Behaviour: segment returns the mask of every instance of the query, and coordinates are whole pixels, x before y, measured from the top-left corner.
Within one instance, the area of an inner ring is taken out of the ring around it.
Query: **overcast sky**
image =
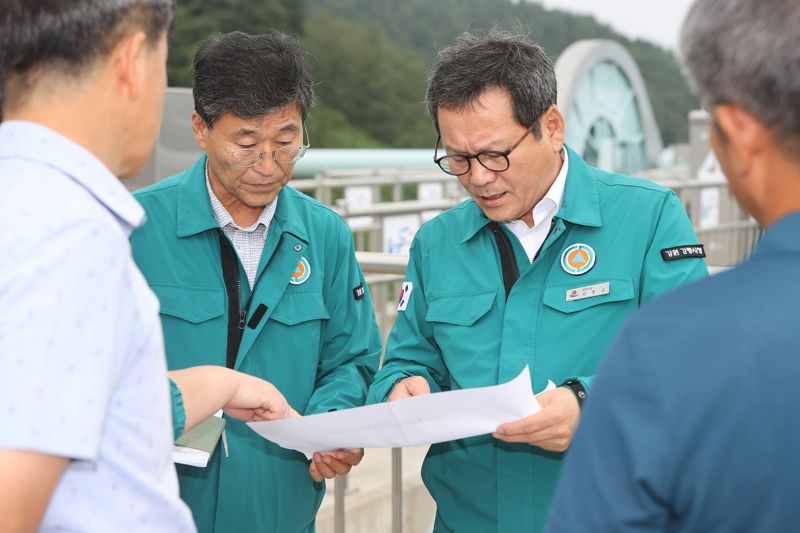
[[[609,25],[619,32],[627,36],[648,39],[674,51],[677,47],[678,36],[683,20],[693,0],[538,0],[546,7],[593,15],[599,21]]]

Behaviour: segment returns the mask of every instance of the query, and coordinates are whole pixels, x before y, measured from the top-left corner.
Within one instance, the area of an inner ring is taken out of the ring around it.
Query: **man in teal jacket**
[[[370,298],[356,258],[350,229],[338,215],[316,201],[286,186],[296,162],[306,150],[304,123],[313,99],[311,78],[296,42],[281,34],[251,35],[235,32],[201,44],[195,57],[194,110],[191,120],[196,140],[206,153],[191,169],[135,193],[147,214],[148,222],[132,236],[133,256],[159,299],[169,369],[198,365],[222,365],[268,380],[279,389],[293,408],[305,415],[362,405],[378,363],[381,345]],[[182,497],[191,507],[199,532],[259,531],[286,532],[312,531],[324,490],[323,479],[345,473],[363,457],[363,450],[341,450],[333,454],[316,454],[310,465],[303,455],[267,442],[238,420],[227,420],[227,457],[218,449],[207,468],[178,467]]]
[[[426,99],[438,133],[435,159],[444,171],[457,176],[472,198],[425,224],[416,235],[398,307],[398,317],[388,342],[386,360],[369,391],[368,402],[379,402],[434,392],[493,385],[512,379],[528,365],[535,391],[543,391],[549,379],[562,386],[538,396],[542,412],[499,426],[495,434],[432,445],[423,467],[423,480],[437,503],[436,530],[466,532],[540,531],[547,514],[562,458],[580,417],[580,404],[589,392],[596,365],[624,318],[650,297],[707,274],[702,245],[698,244],[682,205],[673,192],[649,182],[593,169],[564,144],[564,121],[556,104],[556,83],[552,65],[542,49],[526,37],[492,32],[483,36],[464,35],[440,54],[431,77]]]

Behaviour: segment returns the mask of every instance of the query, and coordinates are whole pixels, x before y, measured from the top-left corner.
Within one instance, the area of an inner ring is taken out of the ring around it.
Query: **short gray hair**
[[[306,54],[295,38],[278,31],[254,35],[237,31],[216,36],[200,44],[193,59],[194,76],[193,91],[195,110],[210,128],[224,112],[230,112],[241,118],[249,119],[261,117],[284,107],[296,104],[300,109],[302,120],[306,120],[314,101],[313,83],[311,74],[306,62]]]
[[[497,87],[507,89],[511,97],[514,115],[517,122],[526,128],[533,126],[533,132],[538,139],[542,136],[538,121],[549,108],[557,102],[557,85],[553,64],[540,45],[529,39],[526,35],[493,30],[482,35],[462,33],[454,43],[440,52],[430,72],[426,97],[426,103],[435,127],[439,130],[437,113],[439,108],[460,110],[473,105],[485,90]]]
[[[711,110],[718,105],[728,103],[737,105],[751,113],[773,131],[777,140],[798,149],[800,140],[800,2],[796,0],[697,0],[688,14],[681,35],[681,55],[689,75],[707,109]]]
[[[23,72],[40,64],[57,63],[74,69],[79,68],[96,57],[108,53],[127,32],[135,30],[144,31],[150,43],[155,44],[170,28],[173,20],[174,0],[4,0],[3,12],[0,16],[0,51],[3,67],[8,71]]]
[[[29,88],[29,74],[40,71],[55,70],[64,75],[79,78],[94,60],[107,54],[128,32],[142,30],[152,46],[172,27],[175,0],[4,0],[3,10],[0,14],[0,89],[7,85],[10,79],[14,79],[14,89],[9,96],[16,99],[24,97]]]

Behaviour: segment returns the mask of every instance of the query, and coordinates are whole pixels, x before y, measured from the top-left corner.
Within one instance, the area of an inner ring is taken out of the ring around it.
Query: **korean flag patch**
[[[403,311],[407,308],[413,289],[413,283],[407,281],[403,283],[399,297],[397,311]]]

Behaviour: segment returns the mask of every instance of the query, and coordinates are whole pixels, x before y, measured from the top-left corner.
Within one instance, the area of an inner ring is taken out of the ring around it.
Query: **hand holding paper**
[[[309,473],[314,481],[320,482],[324,479],[331,479],[338,475],[346,475],[352,468],[360,463],[364,455],[364,448],[347,450],[338,450],[334,452],[318,452],[314,453],[309,468]]]
[[[501,385],[437,393],[407,398],[391,402],[334,412],[306,416],[301,418],[263,422],[252,422],[247,424],[262,436],[286,448],[297,450],[311,458],[314,452],[372,447],[405,447],[436,443],[494,432],[499,425],[524,418],[540,410],[540,406],[533,394],[527,366],[516,379]]]
[[[498,439],[508,442],[523,442],[551,451],[562,452],[566,450],[570,443],[580,417],[580,408],[572,392],[564,388],[558,388],[541,393],[537,397],[542,407],[541,411],[516,421],[500,425],[494,435]]]

